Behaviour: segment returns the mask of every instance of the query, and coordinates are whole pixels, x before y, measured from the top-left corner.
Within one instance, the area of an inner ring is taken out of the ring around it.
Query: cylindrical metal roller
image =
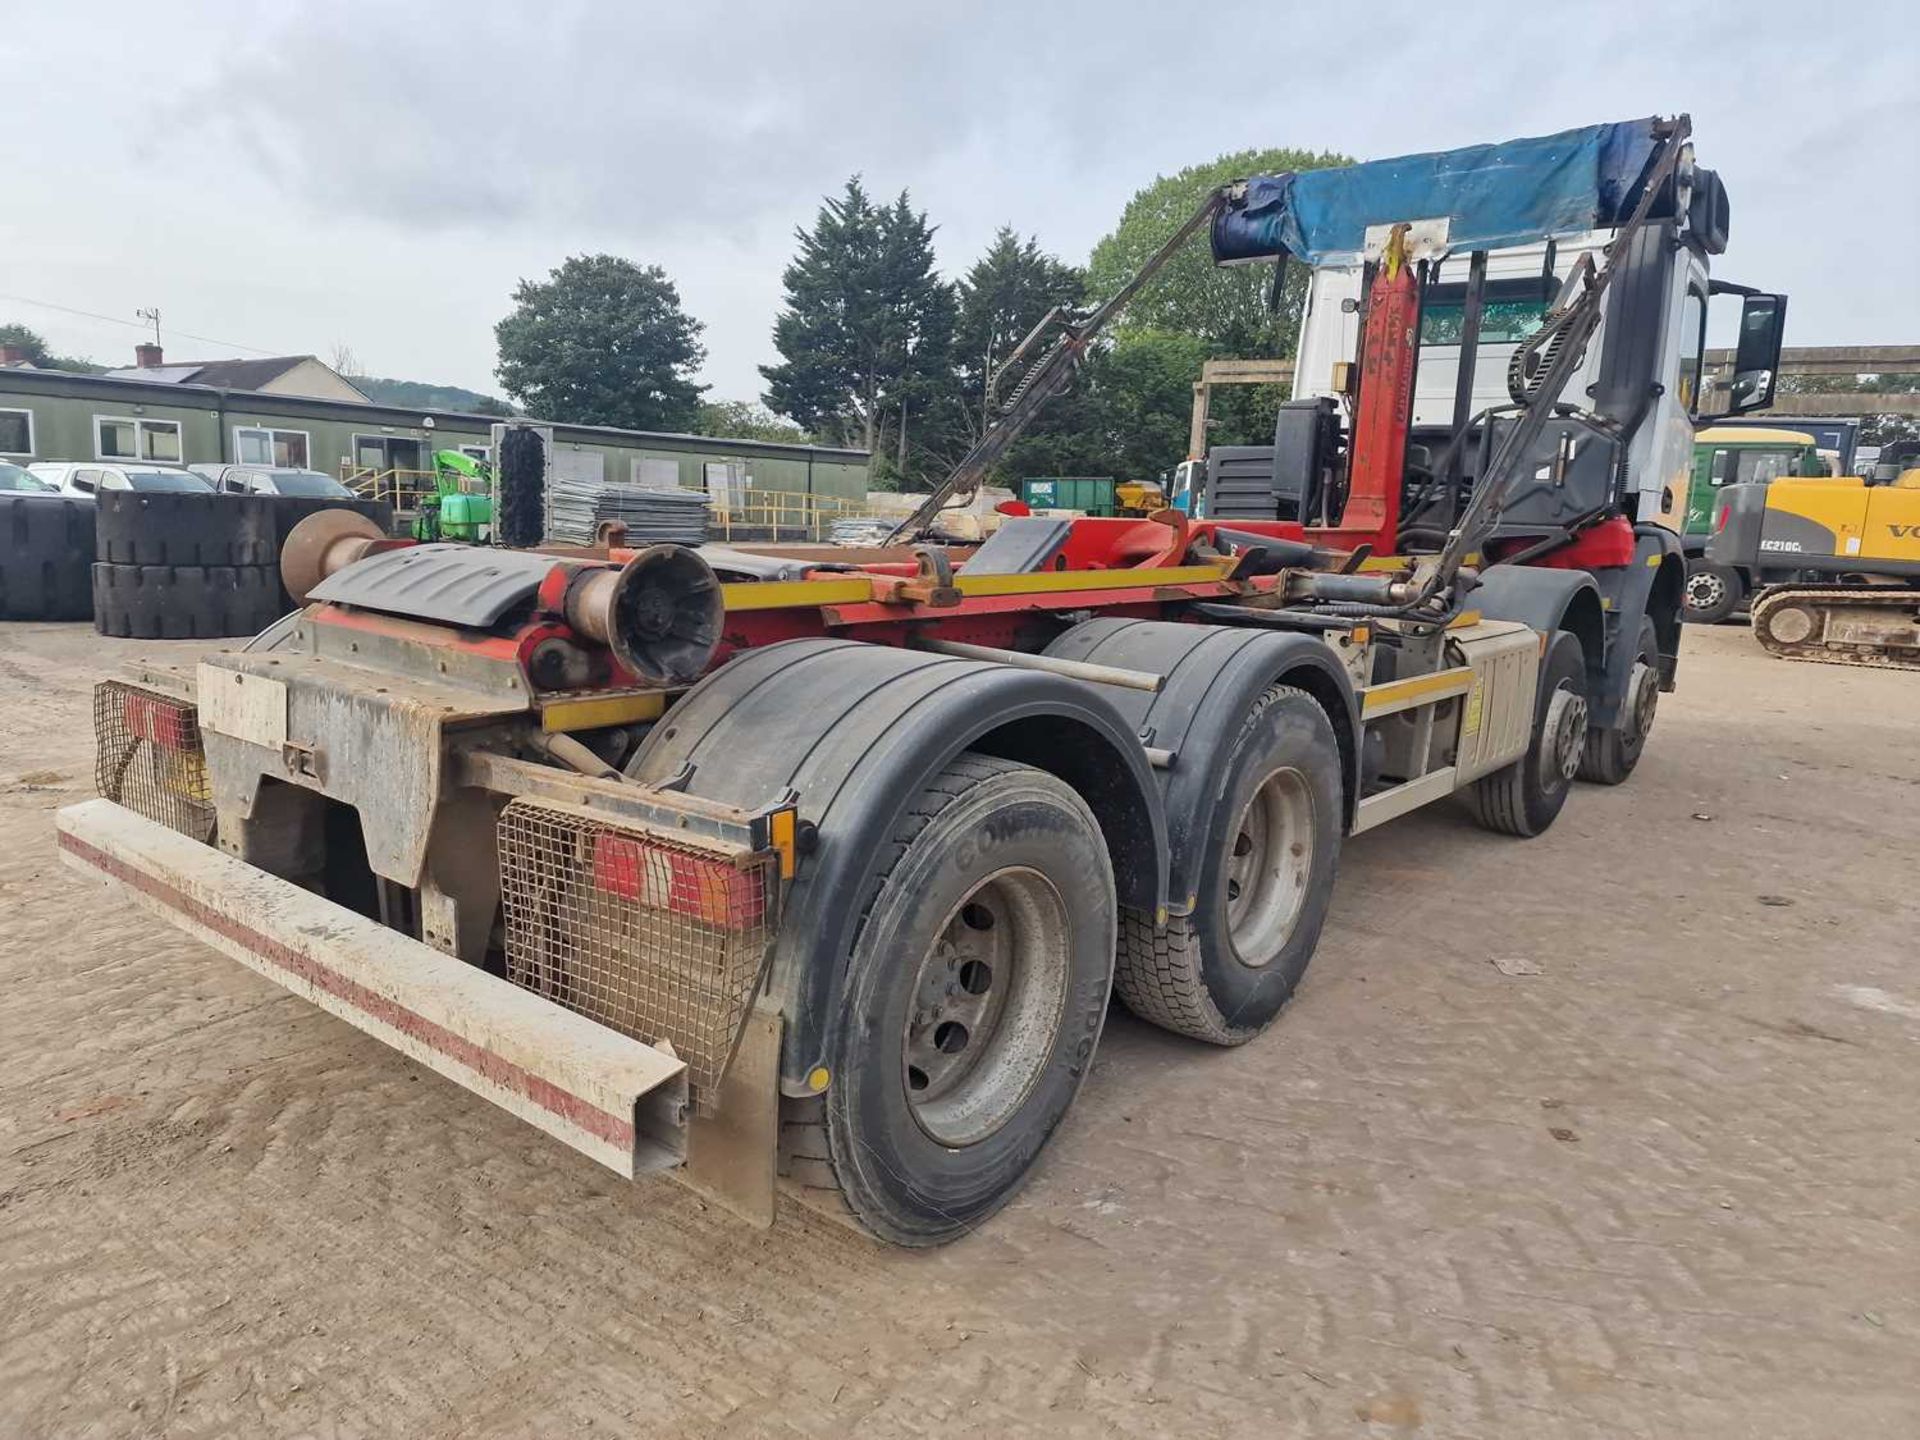
[[[326,577],[365,557],[374,546],[390,539],[373,520],[357,512],[343,509],[328,509],[315,512],[298,522],[289,533],[280,555],[281,578],[294,603],[305,605],[308,593]]]
[[[701,676],[719,643],[724,608],[719,581],[707,564],[692,548],[656,544],[640,551],[621,568],[581,567],[568,589],[564,606],[568,623],[578,632],[608,646],[627,669],[652,684],[686,684]]]

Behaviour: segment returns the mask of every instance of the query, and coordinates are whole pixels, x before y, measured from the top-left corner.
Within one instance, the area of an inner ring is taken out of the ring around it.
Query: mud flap
[[[677,1177],[687,1186],[758,1229],[770,1228],[774,1221],[778,1155],[780,1098],[779,1079],[782,1033],[781,1012],[772,1001],[762,999],[749,1014],[736,1053],[722,1080],[714,1114],[699,1114],[691,1121],[687,1164]]]
[[[688,1104],[686,1065],[669,1051],[630,1039],[334,903],[103,799],[94,799],[57,812],[58,847],[65,864],[121,885],[146,908],[258,973],[628,1178],[677,1167],[685,1160]]]

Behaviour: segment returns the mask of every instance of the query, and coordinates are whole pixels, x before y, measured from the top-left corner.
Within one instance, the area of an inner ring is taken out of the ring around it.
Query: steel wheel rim
[[[1632,698],[1631,711],[1634,738],[1644,740],[1650,733],[1656,714],[1659,691],[1657,679],[1651,666],[1644,661],[1637,661],[1631,675],[1630,694]]]
[[[1248,968],[1262,968],[1276,959],[1289,940],[1305,904],[1314,848],[1314,797],[1303,772],[1290,767],[1274,770],[1264,779],[1243,808],[1229,839],[1224,863],[1228,933],[1236,958]]]
[[[1588,708],[1584,697],[1563,682],[1554,692],[1547,712],[1545,734],[1540,756],[1541,778],[1543,785],[1550,789],[1561,783],[1571,782],[1579,769],[1585,742]]]
[[[980,880],[946,916],[916,975],[904,1037],[901,1080],[915,1121],[930,1138],[952,1149],[978,1143],[1004,1126],[1020,1108],[1044,1072],[1066,1006],[1071,959],[1072,925],[1065,900],[1047,877],[1029,867],[1007,867]]]
[[[1707,611],[1722,603],[1727,593],[1726,582],[1720,575],[1702,570],[1687,579],[1686,595],[1689,606],[1697,611]]]

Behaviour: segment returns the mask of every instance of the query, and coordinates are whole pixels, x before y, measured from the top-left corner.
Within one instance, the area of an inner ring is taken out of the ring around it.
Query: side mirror
[[[1770,406],[1774,399],[1783,341],[1787,299],[1786,295],[1757,293],[1743,297],[1739,334],[1728,393],[1729,414],[1740,414]]]

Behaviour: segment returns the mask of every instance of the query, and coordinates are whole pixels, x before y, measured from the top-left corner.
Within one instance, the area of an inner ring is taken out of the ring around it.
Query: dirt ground
[[[1920,676],[1765,660],[1742,627],[1694,633],[1641,770],[1623,789],[1580,788],[1548,836],[1520,843],[1483,834],[1449,811],[1413,817],[1349,845],[1330,927],[1298,1000],[1272,1033],[1238,1051],[1210,1051],[1114,1013],[1089,1084],[1026,1191],[977,1235],[935,1254],[888,1251],[788,1207],[771,1233],[748,1231],[668,1181],[628,1184],[59,867],[51,844],[52,810],[90,793],[89,683],[103,667],[155,645],[99,641],[84,626],[0,625],[0,1434],[49,1435],[830,1435],[1891,1436],[1920,1430]]]

